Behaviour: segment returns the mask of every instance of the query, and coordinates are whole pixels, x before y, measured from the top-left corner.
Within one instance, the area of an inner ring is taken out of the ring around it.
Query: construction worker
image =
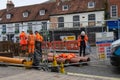
[[[88,40],[88,36],[86,35],[84,31],[82,31],[80,35],[78,37],[78,45],[80,48],[79,55],[82,56],[82,52],[83,52],[83,56],[85,56],[85,51]]]
[[[20,38],[20,44],[22,53],[25,54],[26,53],[27,45],[27,36],[25,32],[24,33],[24,29],[23,29],[19,36]]]
[[[36,40],[35,45],[37,48],[38,49],[39,49],[42,54],[42,47],[41,49],[43,38],[39,33],[38,31],[35,31],[35,36]]]
[[[28,37],[28,58],[30,58],[31,59],[34,53],[35,47],[35,36],[32,31],[30,31]]]

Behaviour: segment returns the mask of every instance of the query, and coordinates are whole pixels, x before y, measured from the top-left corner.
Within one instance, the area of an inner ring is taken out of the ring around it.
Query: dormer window
[[[88,8],[94,8],[95,6],[95,2],[91,2],[93,1],[89,2],[88,3]]]
[[[68,10],[69,6],[67,5],[63,5],[62,8],[63,12],[65,10]]]
[[[28,17],[28,12],[24,12],[23,15],[23,17]]]
[[[45,15],[45,10],[40,10],[39,13],[39,15]]]
[[[12,15],[13,14],[6,14],[6,19],[11,19]]]

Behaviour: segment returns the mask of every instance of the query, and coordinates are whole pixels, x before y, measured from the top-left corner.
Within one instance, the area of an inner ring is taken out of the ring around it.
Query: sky
[[[14,2],[15,7],[23,6],[36,4],[41,3],[49,0],[12,0],[13,4]],[[0,10],[3,9],[7,8],[6,7],[7,0],[0,0]]]

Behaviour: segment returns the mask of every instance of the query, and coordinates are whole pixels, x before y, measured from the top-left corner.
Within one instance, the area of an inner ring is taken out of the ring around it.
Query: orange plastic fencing
[[[49,49],[51,47],[51,43],[47,41],[43,41],[42,44],[42,49]]]
[[[67,41],[65,44],[67,50],[78,50],[79,49],[77,40],[73,41]]]
[[[65,45],[63,41],[52,41],[51,44],[51,48],[54,49],[61,49],[59,50],[64,49]]]
[[[59,41],[55,41],[49,42],[47,41],[45,42],[46,41],[42,42],[42,49],[52,49],[65,50],[63,49],[70,50],[79,50],[78,44],[77,40],[73,40],[75,41],[65,41],[67,42]]]

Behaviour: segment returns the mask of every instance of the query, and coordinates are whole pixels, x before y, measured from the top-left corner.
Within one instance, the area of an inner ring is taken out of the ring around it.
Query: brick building
[[[119,5],[120,3],[116,1],[120,1],[118,0],[50,0],[50,1],[38,4],[32,5],[27,6],[15,7],[15,4],[10,0],[8,0],[7,4],[6,5],[6,9],[4,9],[0,10],[0,41],[7,39],[9,40],[13,37],[15,37],[17,38],[22,29],[25,29],[25,32],[29,33],[29,30],[33,30],[33,31],[37,30],[41,32],[47,30],[45,31],[50,31],[51,36],[52,34],[53,28],[55,33],[55,38],[56,40],[60,40],[60,36],[70,35],[74,35],[77,37],[81,30],[85,30],[85,31],[92,36],[89,37],[91,42],[93,42],[96,40],[92,38],[95,37],[95,32],[99,32],[104,31],[105,25],[104,18],[105,20],[105,14],[108,13],[112,16],[114,12],[110,14],[110,9],[111,10],[109,6],[114,5],[113,3],[117,4]],[[118,9],[118,17],[120,16],[120,12]],[[108,4],[107,7],[107,11],[106,8],[106,3]],[[119,6],[117,8],[120,9]],[[115,2],[112,2],[113,1]],[[117,19],[117,16],[116,17]],[[52,37],[51,38],[52,40]]]

